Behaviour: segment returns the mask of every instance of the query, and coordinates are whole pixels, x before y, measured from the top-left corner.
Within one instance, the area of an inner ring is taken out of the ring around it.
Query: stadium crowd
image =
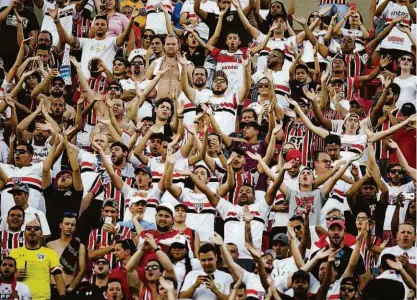
[[[370,0],[368,25],[352,0],[247,0],[79,0],[0,0],[0,164],[1,242],[0,299],[39,300],[59,299],[128,300],[222,299],[416,300],[416,75],[416,9],[415,0]],[[302,2],[309,1],[310,14],[302,16],[295,9]]]

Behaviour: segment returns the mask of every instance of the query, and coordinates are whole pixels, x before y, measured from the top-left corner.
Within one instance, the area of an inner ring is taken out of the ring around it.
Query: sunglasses
[[[336,216],[328,216],[330,217],[326,217],[326,221],[341,220],[341,218]]]
[[[149,34],[144,34],[143,37],[145,39],[147,39],[151,37],[153,35]]]
[[[267,84],[259,84],[258,87],[261,88],[267,88],[270,86]]]
[[[159,269],[159,266],[157,265],[149,265],[151,266],[146,266],[145,269],[146,271],[157,270]]]
[[[144,65],[144,63],[142,62],[133,62],[130,64],[134,66],[137,65]]]
[[[26,230],[29,231],[30,231],[34,230],[35,232],[40,231],[41,227],[39,226],[26,226]]]
[[[23,149],[15,149],[14,152],[16,154],[23,154],[28,153],[28,151]]]
[[[344,292],[347,291],[351,293],[355,291],[355,289],[353,288],[346,287],[342,287],[341,286],[340,291]]]
[[[302,225],[296,225],[298,226],[294,226],[293,228],[298,231],[301,231],[302,227]]]
[[[100,264],[109,265],[109,262],[106,260],[100,260],[95,263],[98,265]]]
[[[76,218],[78,216],[77,213],[73,212],[64,212],[64,216],[67,217],[75,217]]]
[[[401,61],[403,61],[412,62],[413,60],[411,58],[405,57],[401,57]]]
[[[109,88],[108,86],[108,91],[114,90],[115,91],[120,91],[120,88],[116,86],[110,86]]]
[[[390,170],[390,173],[395,174],[402,174],[402,170],[396,170],[392,169],[394,170]]]

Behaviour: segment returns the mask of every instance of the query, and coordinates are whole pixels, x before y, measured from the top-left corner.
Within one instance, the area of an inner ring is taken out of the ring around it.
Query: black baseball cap
[[[142,164],[140,165],[135,169],[134,174],[137,175],[139,171],[142,171],[149,175],[151,178],[152,176],[152,172],[150,168],[145,165]]]

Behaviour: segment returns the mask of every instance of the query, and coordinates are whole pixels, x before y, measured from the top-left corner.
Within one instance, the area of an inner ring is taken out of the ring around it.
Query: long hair
[[[188,241],[186,238],[185,247],[186,251],[185,252],[185,258],[184,256],[185,262],[185,270],[186,268],[185,277],[191,270],[192,272],[192,268],[191,261],[189,255],[189,248]],[[171,253],[171,245],[169,248],[168,254],[169,252],[168,258],[169,256],[170,261],[174,264],[174,260]]]

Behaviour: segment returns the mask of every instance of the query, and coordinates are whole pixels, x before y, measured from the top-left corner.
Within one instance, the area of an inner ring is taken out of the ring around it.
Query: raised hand
[[[306,19],[304,17],[295,15],[294,13],[293,15],[293,19],[298,23],[301,25],[306,25],[307,23]]]
[[[294,240],[296,239],[296,235],[293,227],[290,221],[289,223],[288,221],[287,226],[287,233],[290,239],[290,240]]]
[[[259,250],[255,248],[250,244],[249,243],[245,243],[246,247],[253,257],[256,258],[260,259],[262,255],[260,250]]]
[[[14,9],[14,13],[16,17],[18,23],[23,23],[23,19],[22,18],[19,14],[17,10],[14,8],[13,11]]]
[[[166,160],[169,164],[173,164],[174,166],[175,162],[175,157],[173,155],[173,149],[172,147],[168,147],[167,149]]]
[[[214,232],[214,235],[209,238],[210,241],[216,245],[221,246],[223,244],[223,240],[221,236],[218,233]]]
[[[158,248],[158,246],[154,238],[151,234],[146,234],[145,238],[144,238],[146,242],[150,245],[152,249],[154,249]]]
[[[391,61],[391,57],[389,54],[384,57],[382,56],[380,60],[380,64],[379,62],[381,68],[384,68],[390,64],[392,60]]]
[[[183,57],[178,51],[177,58],[178,62],[183,66],[185,66],[187,64],[187,60],[185,56],[185,53]]]
[[[156,76],[162,77],[162,75],[163,75],[170,70],[170,65],[165,65],[164,67],[157,72]]]
[[[298,106],[298,103],[294,100],[290,98],[286,95],[285,94],[286,101],[290,104],[296,107]]]
[[[193,136],[197,134],[193,126],[191,125],[187,125],[189,126],[184,126],[184,129],[192,135],[193,135]]]
[[[287,170],[291,169],[294,165],[295,164],[295,160],[289,160],[291,161],[287,162],[283,165],[282,169]]]
[[[171,292],[174,291],[174,285],[172,281],[168,281],[162,276],[160,276],[159,279],[160,286],[164,288],[166,290]]]
[[[243,208],[243,213],[244,221],[248,223],[249,223],[253,220],[254,216],[251,214],[247,205],[246,204]]]
[[[258,161],[262,160],[262,158],[260,154],[258,153],[253,153],[249,151],[246,151],[246,154],[251,158],[254,160]]]
[[[131,20],[133,20],[137,18],[140,14],[140,9],[136,7],[135,7],[133,11],[131,16]]]
[[[191,176],[193,175],[192,171],[188,169],[183,169],[185,170],[176,170],[176,173],[181,175],[184,176]]]
[[[315,258],[319,259],[319,260],[329,256],[329,255],[334,251],[330,248],[327,249],[323,248],[319,250],[315,256]]]
[[[234,160],[236,156],[236,153],[234,152],[232,152],[228,160],[227,161],[227,165],[230,165]]]
[[[396,24],[400,22],[406,18],[406,15],[402,15],[398,16],[391,21],[395,24]]]
[[[332,8],[332,6],[328,6],[321,8],[319,11],[319,16],[321,17],[326,15]],[[338,15],[338,13],[335,14]],[[337,16],[336,17],[337,19]]]
[[[392,149],[398,149],[399,147],[398,145],[394,140],[390,139],[388,141],[388,146]]]
[[[315,100],[316,94],[313,89],[310,90],[309,91],[305,85],[302,90],[303,90],[304,95],[306,96],[308,100],[313,101]]]
[[[56,8],[54,9],[48,8],[47,11],[50,17],[55,20],[58,20],[58,9]]]
[[[151,126],[149,130],[150,130],[150,132],[155,134],[159,132],[163,125],[164,124],[157,123],[155,124],[152,126]]]
[[[403,268],[403,266],[401,262],[397,257],[396,261],[395,261],[388,259],[387,260],[387,264],[393,269],[397,271],[401,271]]]

